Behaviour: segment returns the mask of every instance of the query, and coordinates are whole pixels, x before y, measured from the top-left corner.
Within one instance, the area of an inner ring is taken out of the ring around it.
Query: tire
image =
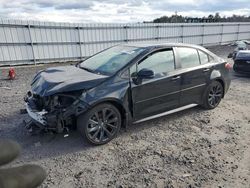
[[[202,103],[203,108],[208,109],[212,109],[216,108],[219,104],[223,96],[224,89],[221,83],[217,81],[213,81],[208,87],[205,92],[205,94],[203,100],[203,105]]]
[[[233,68],[234,72],[238,73],[238,72],[235,66],[233,66]]]
[[[113,105],[109,103],[103,103],[94,107],[84,114],[80,115],[77,120],[77,128],[81,135],[83,136],[84,140],[93,145],[100,145],[105,144],[112,140],[114,138],[115,138],[119,131],[121,126],[121,115],[118,109]]]

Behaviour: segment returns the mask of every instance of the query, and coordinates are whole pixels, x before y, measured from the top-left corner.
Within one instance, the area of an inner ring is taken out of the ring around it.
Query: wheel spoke
[[[216,93],[221,93],[221,88],[218,88],[216,91]]]
[[[89,118],[89,123],[92,125],[98,125],[98,122],[94,121],[96,120],[90,119]]]
[[[99,117],[98,112],[95,112],[95,116],[99,124],[101,123],[101,119]]]
[[[103,129],[107,134],[108,137],[112,136],[112,133],[105,127],[103,127]]]
[[[218,90],[218,86],[216,85],[214,88],[214,93]]]
[[[107,109],[105,108],[103,109],[102,110],[102,116],[104,122],[106,119],[106,113]]]
[[[220,91],[216,91],[215,94],[219,94],[223,93],[219,90]]]
[[[209,103],[212,107],[213,105],[213,100],[209,101]]]
[[[218,97],[215,97],[215,106],[217,104],[219,100]]]
[[[111,112],[110,110],[108,115],[106,115],[106,120],[110,118],[113,114],[112,111]]]
[[[222,95],[215,95],[215,98],[219,101],[220,100]]]
[[[116,117],[113,118],[107,121],[108,124],[112,123],[116,123],[118,120],[118,118]]]
[[[215,91],[215,87],[213,87],[211,91],[213,94]]]
[[[210,93],[209,92],[209,97],[212,97],[214,95]]]
[[[211,104],[213,107],[214,105],[214,99],[212,99]]]
[[[100,127],[96,126],[91,128],[87,131],[90,133],[98,130],[98,128]]]
[[[113,128],[118,128],[116,126],[109,123],[106,124],[106,125]]]
[[[209,102],[212,107],[214,104],[214,97],[211,97],[211,98]]]
[[[104,131],[105,130],[101,129],[100,136],[100,141],[102,141],[104,136]]]
[[[216,97],[221,97],[223,95],[220,93],[218,94],[213,95]]]
[[[96,140],[94,139],[96,139],[98,134],[100,131],[100,129],[98,129],[94,134],[92,137],[92,139]]]

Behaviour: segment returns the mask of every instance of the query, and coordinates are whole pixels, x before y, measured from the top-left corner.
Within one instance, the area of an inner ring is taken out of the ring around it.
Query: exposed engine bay
[[[75,112],[77,108],[77,102],[82,92],[76,91],[78,92],[69,92],[65,94],[57,94],[52,96],[48,96],[42,97],[36,94],[32,94],[29,90],[25,99],[26,104],[26,109],[30,116],[37,121],[33,121],[25,126],[31,131],[37,130],[42,131],[40,130],[47,131],[52,131],[58,133],[62,132],[69,129],[74,128],[76,116]]]

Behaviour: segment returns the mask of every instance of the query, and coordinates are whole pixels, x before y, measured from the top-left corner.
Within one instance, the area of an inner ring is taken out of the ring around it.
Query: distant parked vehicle
[[[235,58],[234,59],[234,63],[233,68],[235,72],[239,73],[243,73],[250,74],[250,50],[242,50],[237,53]]]
[[[118,133],[121,126],[126,126],[132,122],[137,123],[196,106],[200,105],[207,109],[212,109],[218,106],[218,105],[228,90],[231,81],[229,74],[230,65],[222,59],[206,49],[200,46],[184,44],[172,44],[136,44],[116,46],[105,50],[87,59],[75,66],[66,66],[51,68],[45,70],[38,73],[34,78],[31,85],[31,91],[27,93],[26,102],[26,109],[36,125],[40,128],[60,132],[77,124],[77,128],[85,139],[89,142],[96,145],[105,144],[114,138]]]
[[[228,58],[236,59],[235,58],[236,56],[239,51],[244,50],[248,50],[247,45],[248,43],[245,41],[237,41],[233,44],[237,46],[232,53],[229,53]]]

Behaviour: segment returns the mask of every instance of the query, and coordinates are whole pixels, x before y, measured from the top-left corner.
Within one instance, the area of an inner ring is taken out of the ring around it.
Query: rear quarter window
[[[198,53],[200,58],[200,62],[201,64],[205,64],[209,62],[209,56],[205,53],[199,50],[198,49]]]

